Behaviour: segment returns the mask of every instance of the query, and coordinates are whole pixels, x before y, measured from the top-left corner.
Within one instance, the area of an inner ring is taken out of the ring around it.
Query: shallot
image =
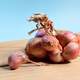
[[[69,43],[65,46],[62,54],[64,58],[64,59],[69,60],[76,59],[79,55],[80,51],[79,44],[75,42],[71,42]]]
[[[38,58],[38,59],[42,58],[41,59],[45,57],[46,56],[46,52],[41,46],[42,38],[33,38],[27,45],[25,49],[26,54],[31,55]]]
[[[23,53],[25,52],[20,51],[16,51],[14,52],[9,56],[8,61],[8,62],[10,69],[14,70],[18,68],[22,63],[26,63],[26,58],[27,58],[25,54]]]
[[[73,41],[77,42],[77,38],[75,34],[74,33],[69,31],[64,31],[66,32],[62,32],[56,35],[56,36],[60,43],[62,47],[65,47],[69,42]]]
[[[60,44],[59,43],[58,39],[54,36],[48,35],[46,35],[42,37],[42,46],[45,50],[50,51],[52,51],[59,50],[61,53],[62,49],[62,48]]]

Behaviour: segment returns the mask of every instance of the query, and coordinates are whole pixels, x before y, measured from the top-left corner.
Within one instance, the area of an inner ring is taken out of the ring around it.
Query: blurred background
[[[79,32],[80,30],[80,0],[0,0],[0,42],[7,41],[16,40],[25,39],[29,39],[35,35],[35,34],[34,32],[31,36],[27,34],[28,32],[34,28],[35,28],[35,23],[31,22],[28,22],[27,19],[30,15],[31,16],[33,13],[40,12],[46,13],[51,20],[54,21],[55,28],[60,29],[65,29],[75,32]]]

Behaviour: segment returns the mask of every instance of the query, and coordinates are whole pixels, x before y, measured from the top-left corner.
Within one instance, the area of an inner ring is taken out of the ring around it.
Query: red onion
[[[25,52],[26,50],[26,54],[33,55],[35,57],[40,58],[44,58],[46,55],[46,51],[41,47],[40,43],[42,42],[42,38],[33,38],[28,44],[26,47]]]
[[[69,42],[73,41],[77,41],[77,38],[74,33],[69,31],[64,31],[66,32],[62,32],[56,35],[56,36],[60,43],[62,47],[65,47]]]
[[[59,42],[55,36],[46,35],[42,37],[42,46],[45,50],[49,51],[53,51],[57,50],[62,51],[62,48],[60,44],[59,43]]]
[[[21,64],[26,62],[26,54],[25,56],[24,52],[20,51],[15,51],[17,52],[13,52],[10,56],[9,55],[8,62],[10,69],[14,70],[18,68]]]
[[[64,50],[62,56],[63,54],[64,59],[69,60],[71,60],[77,58],[79,56],[80,50],[78,43],[74,42],[69,42],[71,43],[67,44],[68,45],[64,47]]]

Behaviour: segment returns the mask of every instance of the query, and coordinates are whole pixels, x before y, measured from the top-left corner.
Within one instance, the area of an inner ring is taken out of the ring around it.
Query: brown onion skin
[[[19,67],[22,63],[26,63],[26,58],[27,58],[25,54],[21,51],[16,51],[12,53],[8,58],[8,63],[11,70],[14,70],[19,68]]]
[[[25,49],[26,54],[31,55],[34,57],[39,58],[37,59],[41,59],[45,58],[46,54],[46,51],[42,48],[40,44],[41,44],[42,40],[42,38],[33,38],[27,45]]]
[[[80,33],[78,33],[76,34],[77,38],[78,42],[77,42],[79,45],[79,50],[80,48]],[[80,57],[80,52],[79,55]]]
[[[79,44],[75,42],[71,42],[67,44],[68,45],[64,47],[64,52],[63,50],[62,56],[63,56],[65,60],[71,60],[76,59],[79,55],[80,51]]]
[[[79,47],[80,45],[80,33],[76,33],[75,35],[76,35],[78,41]]]
[[[50,52],[49,55],[49,59],[54,63],[59,63],[64,62],[64,59],[60,52],[55,53],[57,52]]]
[[[55,36],[53,36],[45,35],[42,39],[42,45],[41,46],[47,51],[54,51],[59,50],[61,52],[62,51],[62,47],[61,46],[59,43],[59,42]]]
[[[56,35],[56,37],[59,41],[62,47],[64,48],[68,43],[72,41],[77,42],[77,38],[75,34],[74,33],[69,31],[64,31],[66,32],[62,32]]]

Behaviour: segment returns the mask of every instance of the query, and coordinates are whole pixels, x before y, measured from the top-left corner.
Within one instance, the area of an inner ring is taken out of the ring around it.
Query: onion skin
[[[27,58],[25,54],[23,53],[25,52],[20,51],[16,51],[12,53],[8,58],[8,63],[11,70],[13,70],[18,69],[21,64],[26,62],[26,58]]]
[[[76,35],[78,41],[79,47],[80,45],[80,33],[76,33],[75,35]]]
[[[40,43],[42,42],[42,38],[33,38],[28,44],[25,49],[26,54],[31,55],[39,59],[43,59],[46,55],[46,51],[41,47]]]
[[[50,60],[54,63],[59,63],[64,62],[64,59],[60,52],[51,52],[49,55]]]
[[[79,55],[80,51],[79,44],[75,42],[71,42],[66,46],[64,48],[64,52],[63,50],[62,56],[63,56],[65,60],[71,60],[76,59]]]
[[[46,34],[44,29],[39,29],[41,30],[37,30],[39,31],[37,32],[35,37],[42,37]]]
[[[38,32],[37,32],[35,37],[42,37],[46,35],[46,33],[44,29],[39,29]],[[57,34],[55,30],[53,30],[52,33],[54,36]]]
[[[69,31],[64,31],[66,32],[62,32],[56,35],[56,37],[59,41],[62,47],[64,48],[68,43],[72,41],[77,42],[77,38],[75,34],[74,33]]]
[[[42,42],[42,48],[43,48],[47,51],[56,51],[57,50],[61,52],[62,50],[62,48],[60,44],[59,43],[59,42],[55,36],[53,36],[45,35],[44,37],[43,35]]]
[[[77,38],[78,42],[77,42],[79,45],[79,50],[80,48],[80,33],[78,33],[76,34]],[[80,52],[79,55],[80,57]]]

